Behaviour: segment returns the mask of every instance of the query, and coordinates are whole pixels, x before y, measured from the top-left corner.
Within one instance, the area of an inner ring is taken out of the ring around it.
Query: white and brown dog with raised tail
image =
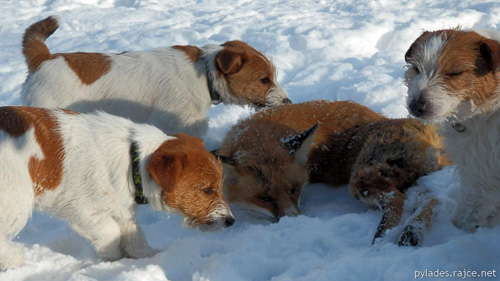
[[[382,237],[387,230],[397,225],[402,215],[406,191],[420,177],[441,168],[448,160],[442,153],[442,137],[437,133],[436,126],[421,124],[417,119],[388,119],[364,106],[350,102],[309,101],[304,103],[285,105],[259,112],[251,117],[241,121],[230,130],[217,153],[223,161],[225,175],[224,190],[229,202],[241,207],[258,216],[275,222],[284,216],[294,216],[299,215],[302,190],[308,182],[321,182],[337,186],[348,184],[352,196],[365,203],[380,208],[383,212],[382,218],[374,238]],[[404,229],[399,240],[399,245],[419,245],[422,241],[423,235],[430,225],[437,200],[425,198]]]
[[[153,209],[179,213],[184,216],[184,224],[203,230],[216,230],[231,226],[234,219],[222,193],[222,165],[210,152],[206,151],[201,140],[183,134],[168,136],[153,126],[133,123],[129,120],[104,113],[83,114],[57,109],[52,110],[26,107],[1,107],[0,112],[0,222],[0,269],[16,267],[23,262],[23,247],[9,241],[20,232],[35,209],[65,221],[78,233],[90,241],[102,259],[112,261],[124,257],[139,258],[154,255],[157,251],[148,246],[135,216],[137,207],[134,199],[139,188],[134,180],[142,179],[142,193]]]
[[[490,227],[500,224],[500,42],[483,36],[475,32],[456,29],[449,29],[423,33],[411,46],[405,56],[408,67],[405,74],[408,91],[408,98],[407,102],[410,113],[424,121],[442,124],[441,131],[445,138],[445,145],[449,155],[456,164],[457,172],[460,179],[456,209],[453,219],[455,225],[469,231],[474,231],[477,227],[486,226]]]
[[[89,53],[82,52],[51,54],[44,42],[59,26],[58,17],[51,16],[30,26],[25,32],[23,39],[23,52],[28,66],[29,74],[22,88],[21,97],[26,106],[53,108],[59,107],[81,112],[100,110],[116,115],[129,118],[135,122],[152,124],[167,133],[185,133],[199,137],[206,133],[208,126],[208,114],[211,104],[250,104],[259,107],[271,107],[291,102],[287,94],[278,83],[274,64],[262,54],[242,41],[229,41],[221,45],[206,45],[200,48],[193,46],[176,46],[148,51],[126,52],[117,54]]]

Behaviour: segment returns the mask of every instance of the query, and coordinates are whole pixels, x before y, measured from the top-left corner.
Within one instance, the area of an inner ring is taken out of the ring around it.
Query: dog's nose
[[[225,227],[229,227],[233,225],[235,222],[235,221],[234,217],[229,217],[227,218],[226,218],[224,223]]]
[[[427,111],[428,109],[428,105],[425,99],[421,95],[417,98],[412,100],[409,105],[409,109],[410,113],[416,117],[420,117],[424,115]]]
[[[292,104],[292,102],[289,98],[285,98],[283,101],[284,104]]]

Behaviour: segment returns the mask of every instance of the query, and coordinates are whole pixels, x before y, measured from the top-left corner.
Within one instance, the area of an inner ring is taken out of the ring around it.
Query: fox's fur
[[[414,119],[388,119],[364,106],[350,102],[312,101],[298,104],[286,105],[260,112],[234,126],[227,135],[221,147],[217,152],[224,161],[225,185],[225,192],[230,202],[240,204],[271,220],[276,221],[284,215],[299,215],[299,205],[302,188],[309,182],[321,182],[336,186],[349,184],[350,193],[356,198],[366,203],[380,208],[384,214],[375,238],[382,236],[386,230],[396,225],[400,220],[406,189],[412,186],[418,178],[441,168],[449,160],[441,153],[443,146],[435,126],[422,124]],[[418,244],[421,233],[429,226],[433,211],[438,202],[434,198],[426,203],[421,212],[415,216],[414,225],[406,227],[399,244]],[[316,124],[320,124],[317,129],[303,144],[297,152],[286,147],[287,141]]]

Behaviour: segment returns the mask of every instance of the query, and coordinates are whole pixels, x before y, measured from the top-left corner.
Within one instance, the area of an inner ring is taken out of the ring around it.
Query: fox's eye
[[[262,179],[264,177],[262,172],[259,170],[255,172],[258,178]]]
[[[205,194],[209,195],[213,193],[213,189],[211,188],[204,188],[203,190]]]
[[[262,201],[267,203],[274,202],[274,199],[272,197],[266,196],[259,196],[259,199]]]
[[[296,192],[297,188],[295,187],[293,187],[290,191],[290,195],[292,195],[293,196]]]
[[[270,83],[270,79],[267,77],[265,78],[264,78],[260,80],[262,84],[266,84]]]
[[[463,74],[463,71],[457,71],[455,72],[447,73],[446,75],[450,77],[457,76],[461,76],[459,75]]]

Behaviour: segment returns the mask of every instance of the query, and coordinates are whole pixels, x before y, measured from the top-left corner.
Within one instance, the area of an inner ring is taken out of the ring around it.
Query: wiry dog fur
[[[275,221],[284,215],[299,215],[299,205],[302,188],[308,182],[322,182],[333,185],[349,184],[350,193],[356,198],[368,204],[376,206],[383,210],[384,214],[375,238],[382,236],[385,231],[398,223],[401,216],[405,190],[414,184],[419,177],[438,169],[447,161],[441,153],[442,145],[441,139],[434,126],[425,126],[414,119],[388,119],[363,106],[349,102],[312,101],[299,104],[281,106],[261,112],[239,123],[231,129],[217,153],[223,160],[226,177],[224,189],[229,201],[241,204],[265,217]],[[407,227],[400,240],[400,244],[418,244],[421,234],[430,223],[433,207],[438,204],[436,200],[430,200],[422,210],[428,210],[414,216],[413,225]],[[290,148],[290,140],[295,141],[297,135],[318,123],[318,128],[299,144]]]
[[[208,112],[212,103],[222,102],[226,104],[251,104],[259,107],[274,106],[290,102],[287,93],[278,85],[274,64],[262,54],[242,41],[230,41],[220,45],[206,45],[200,48],[193,46],[176,46],[148,51],[111,54],[81,52],[52,54],[44,42],[59,26],[58,19],[52,16],[31,25],[25,32],[23,39],[23,49],[29,72],[27,79],[22,88],[21,97],[25,104],[29,106],[53,108],[58,107],[83,112],[101,110],[118,116],[127,117],[136,122],[152,124],[167,133],[176,133],[181,132],[197,136],[205,134],[208,127]],[[212,97],[212,93],[218,93],[220,97]]]
[[[126,119],[103,113],[91,114],[78,114],[69,111],[22,107],[1,107],[0,112],[0,232],[0,269],[16,267],[23,262],[23,247],[9,241],[20,232],[35,209],[66,221],[71,228],[90,241],[103,260],[116,260],[124,257],[139,258],[153,255],[157,251],[149,247],[135,216],[137,207],[134,200],[136,192],[134,184],[130,151],[133,143],[137,146],[139,161],[139,174],[142,179],[143,193],[153,209],[179,213],[184,216],[186,225],[202,229],[219,229],[232,225],[234,220],[222,192],[222,166],[210,152],[206,151],[200,139],[181,134],[169,137],[155,127],[133,123]]]
[[[410,113],[424,121],[441,124],[447,150],[456,165],[460,181],[456,210],[453,221],[457,226],[473,232],[478,226],[492,226],[500,224],[500,85],[500,43],[472,31],[465,31],[458,29],[449,29],[423,33],[411,46],[405,56],[408,66],[405,74],[408,88],[408,106]]]

